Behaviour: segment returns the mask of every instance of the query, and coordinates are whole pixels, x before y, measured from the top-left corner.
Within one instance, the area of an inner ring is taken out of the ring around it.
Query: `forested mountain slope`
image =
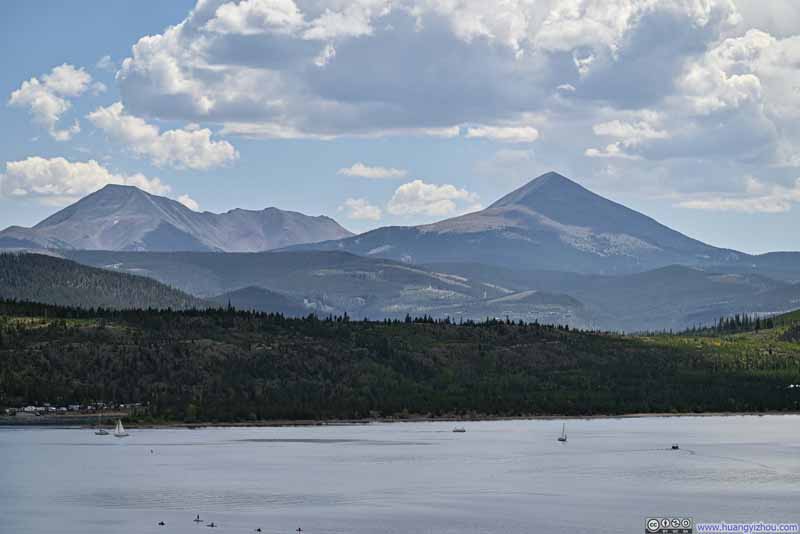
[[[147,403],[152,416],[172,420],[325,419],[407,414],[462,414],[507,415],[564,414],[577,415],[658,412],[799,410],[800,388],[789,387],[800,382],[800,344],[780,339],[786,328],[720,337],[690,336],[621,337],[532,324],[522,325],[496,321],[460,325],[429,321],[364,322],[351,320],[287,319],[282,316],[218,310],[180,312],[148,311],[95,312],[30,304],[0,303],[0,406],[26,403],[104,400]]]
[[[0,254],[0,298],[32,301],[88,308],[103,307],[119,309],[126,308],[161,308],[184,309],[194,307],[207,307],[208,303],[152,279],[85,266],[68,260],[39,254],[7,254]]]

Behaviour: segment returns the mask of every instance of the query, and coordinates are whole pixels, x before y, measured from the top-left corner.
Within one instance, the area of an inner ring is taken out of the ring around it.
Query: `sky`
[[[0,47],[3,67],[0,88],[0,227],[34,224],[64,206],[110,183],[127,184],[176,199],[196,211],[278,208],[332,216],[349,230],[360,232],[381,226],[421,224],[479,209],[544,172],[554,170],[607,197],[707,243],[753,253],[800,248],[800,1],[783,0],[402,0],[83,1],[79,3],[10,0],[0,3]]]

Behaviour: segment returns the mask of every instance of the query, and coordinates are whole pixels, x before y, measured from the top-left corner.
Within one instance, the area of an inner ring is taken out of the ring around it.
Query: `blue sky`
[[[800,168],[800,73],[788,66],[800,60],[800,9],[795,2],[775,0],[766,6],[754,0],[548,0],[492,6],[482,1],[368,0],[247,0],[204,2],[3,2],[0,6],[0,49],[4,50],[0,114],[0,226],[32,224],[106,183],[129,183],[178,199],[195,209],[219,212],[237,207],[259,209],[270,206],[332,216],[354,232],[385,225],[426,223],[487,205],[537,175],[552,169],[685,233],[712,244],[752,252],[800,249]]]

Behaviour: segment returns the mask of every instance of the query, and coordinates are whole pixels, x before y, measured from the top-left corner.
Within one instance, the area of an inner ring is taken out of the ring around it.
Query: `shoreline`
[[[126,420],[125,425],[132,429],[189,429],[212,428],[241,428],[254,427],[258,428],[324,426],[351,426],[374,424],[440,422],[463,423],[470,422],[560,420],[627,419],[649,418],[716,417],[746,417],[782,415],[791,416],[800,415],[799,411],[768,411],[764,412],[692,412],[678,413],[666,412],[619,414],[569,415],[485,416],[397,417],[354,419],[309,420],[282,420],[214,422],[171,422],[141,423]],[[79,416],[28,418],[19,418],[12,416],[0,416],[0,427],[41,427],[94,428],[95,424],[84,416]]]

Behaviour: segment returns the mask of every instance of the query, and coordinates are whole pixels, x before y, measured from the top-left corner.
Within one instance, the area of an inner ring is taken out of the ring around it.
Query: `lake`
[[[212,521],[220,526],[211,532],[293,533],[300,526],[305,533],[598,533],[643,532],[646,516],[691,515],[696,521],[733,520],[797,521],[800,517],[800,416],[689,417],[567,420],[568,443],[558,443],[562,420],[534,420],[466,422],[466,433],[453,433],[454,423],[438,422],[268,428],[131,429],[129,437],[96,436],[89,429],[0,428],[0,533],[185,533],[210,532],[204,525]],[[673,442],[680,443],[680,451],[669,450]],[[197,513],[206,523],[192,522]]]

